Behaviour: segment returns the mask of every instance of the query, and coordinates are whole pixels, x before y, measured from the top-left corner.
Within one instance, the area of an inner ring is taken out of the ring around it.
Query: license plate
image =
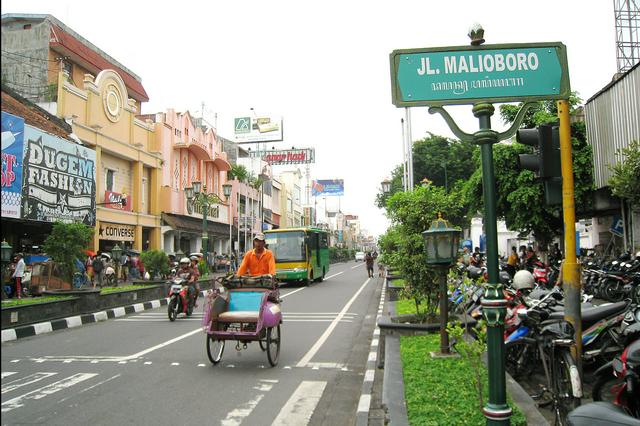
[[[181,290],[182,286],[180,285],[175,285],[175,284],[171,286],[171,290],[172,292],[177,291],[179,292]]]

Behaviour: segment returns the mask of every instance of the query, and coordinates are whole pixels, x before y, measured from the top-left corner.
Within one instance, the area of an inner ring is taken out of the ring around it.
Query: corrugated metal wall
[[[613,84],[589,100],[585,106],[587,134],[588,140],[593,147],[594,169],[594,180],[597,189],[607,186],[611,173],[607,165],[613,165],[617,160],[615,153],[618,149],[627,147],[632,140],[640,140],[640,66],[636,66]]]

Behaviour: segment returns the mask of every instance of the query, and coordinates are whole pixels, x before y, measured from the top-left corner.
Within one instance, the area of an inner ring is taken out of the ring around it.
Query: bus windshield
[[[276,262],[302,262],[306,261],[306,256],[304,232],[298,231],[289,232],[267,233],[265,236],[269,250],[273,252]]]

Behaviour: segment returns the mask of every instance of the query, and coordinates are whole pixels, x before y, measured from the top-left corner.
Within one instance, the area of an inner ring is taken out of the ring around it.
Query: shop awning
[[[188,216],[171,214],[169,213],[162,213],[162,220],[169,226],[178,231],[201,234],[202,232],[202,219],[194,218]],[[225,237],[228,238],[229,234],[229,225],[210,221],[208,221],[208,233],[221,237]],[[236,232],[236,227],[233,225],[232,232]]]

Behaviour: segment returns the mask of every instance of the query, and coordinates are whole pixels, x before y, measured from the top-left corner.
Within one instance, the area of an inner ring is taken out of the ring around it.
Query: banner
[[[257,116],[246,115],[241,117],[234,117],[234,142],[241,144],[244,143],[264,142],[277,141],[283,141],[282,116],[271,116],[267,115]]]
[[[315,163],[315,148],[305,148],[303,149],[277,150],[259,151],[250,151],[250,156],[255,158],[259,157],[264,161],[272,165],[304,164]]]
[[[131,197],[125,194],[109,191],[105,191],[104,200],[104,207],[131,212],[132,210],[132,206]],[[125,201],[125,206],[122,205],[123,198]]]
[[[68,222],[80,222],[90,226],[95,226],[96,198],[96,156],[95,151],[44,132],[26,124],[25,129],[24,177],[22,217],[26,219],[51,222],[57,221]]]
[[[344,195],[344,179],[334,179],[332,180],[313,180],[312,185],[312,196],[340,196]]]
[[[2,166],[1,189],[1,209],[2,217],[17,218],[21,218],[22,190],[23,162],[24,119],[2,111],[1,114],[1,146]]]
[[[118,224],[112,223],[101,222],[98,230],[100,239],[103,240],[126,241],[134,241],[135,237],[135,226],[133,225]]]

